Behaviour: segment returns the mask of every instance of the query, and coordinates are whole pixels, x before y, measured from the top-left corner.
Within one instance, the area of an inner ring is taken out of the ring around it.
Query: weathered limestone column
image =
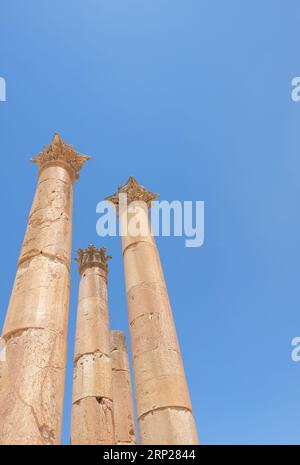
[[[192,413],[192,409],[171,309],[158,253],[150,228],[148,210],[152,200],[158,197],[139,185],[132,176],[124,186],[119,187],[118,192],[107,198],[118,208],[120,221],[122,229],[122,247],[124,262],[131,340],[136,399],[137,403],[138,422],[141,444],[185,445],[198,443],[196,427]],[[128,206],[124,205],[124,193],[127,198]]]
[[[107,275],[108,271],[107,260],[112,257],[106,256],[106,248],[97,249],[91,244],[86,250],[78,249],[79,258],[77,258],[81,278],[80,282],[76,332],[74,364],[73,399],[72,411],[71,445],[91,445],[114,444],[115,440],[114,432],[112,384],[112,366],[110,352],[110,335],[107,292]]]
[[[2,335],[6,343],[5,370],[6,388],[0,391],[0,444],[43,444],[47,445],[60,443],[64,392],[69,297],[73,191],[73,181],[79,177],[78,172],[89,157],[83,156],[74,151],[73,147],[64,143],[57,133],[50,144],[44,150],[31,160],[39,165],[39,179],[18,264],[17,272]]]
[[[133,401],[131,385],[130,370],[125,335],[122,331],[114,330],[111,333],[111,346],[112,368],[114,416],[115,432],[115,443],[118,445],[136,445],[136,439],[134,413]]]

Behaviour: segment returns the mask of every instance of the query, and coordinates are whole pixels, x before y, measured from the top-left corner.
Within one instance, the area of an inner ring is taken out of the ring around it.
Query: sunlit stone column
[[[149,223],[148,209],[152,200],[158,196],[148,191],[131,177],[124,186],[119,187],[118,192],[107,198],[111,202],[118,208],[120,221],[122,229],[122,249],[123,253],[132,350],[136,400],[137,404],[138,422],[141,444],[197,444],[198,440],[194,419],[181,356],[171,309],[158,253]],[[127,195],[128,208],[124,203],[124,194]]]
[[[81,277],[79,291],[74,363],[73,401],[72,410],[71,445],[89,445],[114,444],[115,440],[114,433],[112,382],[112,367],[110,351],[110,335],[107,290],[107,275],[108,271],[107,260],[112,257],[106,256],[106,248],[97,249],[92,245],[85,250],[79,249],[77,258]]]
[[[115,442],[119,445],[132,445],[136,444],[136,439],[134,413],[133,401],[131,384],[130,371],[125,335],[122,331],[114,330],[111,333],[111,346],[112,368],[113,392],[114,415],[115,433]]]
[[[64,143],[57,133],[50,144],[44,150],[31,160],[39,165],[39,179],[18,264],[17,272],[2,335],[6,343],[6,358],[5,375],[7,387],[0,393],[0,444],[60,444],[62,417],[66,360],[66,349],[69,297],[73,191],[73,181],[79,177],[78,172],[89,157],[83,156],[74,151],[73,147]]]

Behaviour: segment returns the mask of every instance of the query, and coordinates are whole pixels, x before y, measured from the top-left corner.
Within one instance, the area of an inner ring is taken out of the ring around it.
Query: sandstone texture
[[[115,432],[115,436],[116,444],[123,445],[132,445],[136,444],[136,438],[134,412],[129,363],[125,335],[122,331],[115,330],[111,332],[111,345],[113,393],[114,414]]]
[[[127,301],[131,340],[131,350],[133,358],[133,367],[139,431],[141,444],[177,445],[198,444],[197,432],[192,412],[191,404],[173,317],[159,256],[151,230],[148,216],[145,212],[157,195],[148,191],[131,177],[124,186],[119,187],[118,192],[107,198],[115,205],[118,211],[123,233],[122,242],[122,249],[124,261]],[[128,207],[122,210],[120,200],[120,194],[127,194]],[[131,224],[143,226],[137,235],[135,228],[131,228]],[[149,223],[145,229],[145,221]]]
[[[4,326],[2,336],[6,344],[5,353],[5,361],[0,361],[0,378],[4,380],[0,390],[0,444],[35,444],[48,445],[60,443],[64,393],[70,278],[70,264],[72,229],[73,183],[84,161],[88,158],[76,153],[71,146],[64,143],[59,136],[55,135],[53,141],[33,161],[39,164],[39,179],[18,263],[18,267]]]
[[[89,246],[86,250],[78,249],[79,258],[77,259],[81,276],[79,291],[76,331],[73,388],[73,397],[71,431],[71,445],[92,445],[115,444],[112,383],[112,364],[110,352],[110,335],[107,292],[107,266],[106,261],[111,257],[106,257],[105,248],[97,249],[93,246]]]

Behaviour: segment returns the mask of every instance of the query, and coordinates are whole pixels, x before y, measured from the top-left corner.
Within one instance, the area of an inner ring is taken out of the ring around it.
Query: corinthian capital
[[[82,273],[85,269],[89,267],[96,266],[102,269],[107,272],[108,268],[107,261],[113,257],[106,255],[106,248],[104,247],[97,249],[94,245],[90,244],[86,249],[77,249],[78,257],[74,260],[79,263],[79,272]]]
[[[72,145],[64,143],[59,134],[56,133],[53,138],[50,144],[43,149],[39,154],[31,159],[32,162],[38,164],[40,173],[44,167],[51,165],[57,165],[62,166],[69,170],[73,178],[78,179],[79,177],[79,172],[83,166],[85,161],[89,160],[90,157],[81,154],[75,151]]]
[[[142,201],[146,203],[149,208],[151,206],[151,202],[159,196],[158,194],[150,192],[137,182],[135,178],[132,175],[128,180],[123,186],[119,186],[117,192],[105,198],[105,200],[109,201],[114,204],[118,209],[119,205],[119,194],[127,194],[127,203],[129,204],[134,201]]]

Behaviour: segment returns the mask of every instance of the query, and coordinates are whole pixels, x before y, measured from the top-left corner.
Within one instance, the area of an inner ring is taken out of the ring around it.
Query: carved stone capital
[[[86,269],[90,267],[98,267],[107,272],[108,268],[107,261],[113,257],[106,255],[106,248],[104,247],[98,249],[93,245],[89,245],[85,250],[80,248],[77,250],[78,256],[75,260],[79,265],[79,269],[80,275]]]
[[[79,172],[83,166],[85,161],[89,160],[90,157],[81,154],[75,151],[72,145],[64,143],[59,134],[56,133],[53,138],[50,144],[43,149],[39,154],[31,159],[32,163],[37,163],[39,167],[39,173],[47,166],[62,166],[68,170],[71,174],[72,178],[77,179],[79,178]]]
[[[119,186],[117,192],[105,198],[105,200],[109,201],[114,204],[118,210],[119,204],[119,194],[127,194],[127,205],[134,201],[142,201],[146,203],[149,209],[151,205],[151,202],[155,199],[159,197],[159,194],[153,193],[144,188],[144,186],[140,185],[132,175],[128,180],[123,186]]]

